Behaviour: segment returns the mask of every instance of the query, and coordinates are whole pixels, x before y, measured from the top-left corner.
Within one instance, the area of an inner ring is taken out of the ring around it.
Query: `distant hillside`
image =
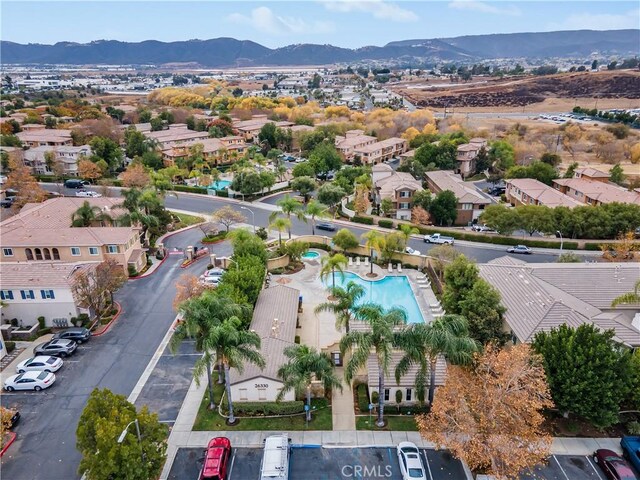
[[[452,38],[407,40],[391,42],[384,46],[370,46],[354,49],[341,48],[330,45],[302,44],[271,49],[254,42],[225,38],[171,42],[147,41],[135,43],[102,40],[84,44],[60,42],[53,45],[31,44],[26,45],[5,41],[0,42],[2,64],[139,64],[194,63],[208,67],[307,65],[357,62],[365,60],[439,62],[443,61],[466,62],[497,58],[584,57],[596,52],[602,55],[632,56],[640,54],[640,30],[591,31],[581,30],[559,32],[502,34],[465,36]]]

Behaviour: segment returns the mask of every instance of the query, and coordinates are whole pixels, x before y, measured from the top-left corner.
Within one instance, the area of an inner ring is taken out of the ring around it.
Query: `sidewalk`
[[[344,384],[342,392],[338,389],[332,391],[332,424],[334,433],[349,431],[354,431],[356,427],[355,420],[353,393],[351,386]],[[338,378],[344,378],[344,369],[340,367],[335,369],[335,373]]]

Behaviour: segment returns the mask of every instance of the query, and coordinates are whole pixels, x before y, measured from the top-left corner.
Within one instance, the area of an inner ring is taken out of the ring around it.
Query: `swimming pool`
[[[336,282],[336,286],[344,287],[351,281],[364,287],[365,293],[360,303],[364,303],[371,302],[379,304],[386,310],[395,307],[402,307],[407,313],[407,320],[408,324],[425,322],[412,290],[407,276],[388,276],[380,280],[374,281],[365,280],[353,273],[349,272],[345,272],[343,277],[337,272],[335,276]],[[332,283],[331,275],[324,282],[329,287]]]
[[[228,180],[219,180],[217,181],[212,183],[208,188],[218,190],[222,190],[226,189],[230,186],[232,182]]]
[[[317,259],[320,255],[318,252],[312,251],[306,251],[302,256],[303,259],[312,260],[313,260]]]

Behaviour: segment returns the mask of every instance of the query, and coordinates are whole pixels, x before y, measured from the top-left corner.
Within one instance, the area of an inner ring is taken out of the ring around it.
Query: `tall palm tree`
[[[633,292],[628,292],[621,295],[615,298],[611,303],[611,307],[615,307],[621,304],[636,304],[640,303],[640,279],[635,284]]]
[[[365,366],[371,353],[375,353],[378,367],[378,414],[376,424],[379,428],[384,426],[384,395],[385,377],[388,373],[391,357],[394,350],[394,342],[397,328],[406,324],[406,312],[399,308],[393,308],[386,311],[378,304],[368,303],[356,308],[355,315],[357,319],[365,322],[369,328],[365,331],[351,331],[340,340],[340,350],[343,357],[347,351],[352,354],[345,368],[345,379],[350,383],[361,368]]]
[[[325,392],[338,387],[342,392],[342,385],[340,380],[335,374],[335,365],[328,353],[318,352],[313,348],[306,345],[292,345],[284,349],[284,354],[288,358],[288,362],[281,366],[278,371],[278,377],[283,380],[283,386],[275,399],[280,402],[286,393],[293,389],[297,397],[306,394],[308,408],[306,412],[306,420],[311,421],[311,385],[313,380],[322,382]]]
[[[376,230],[370,230],[361,236],[365,241],[365,247],[369,248],[370,252],[370,264],[371,266],[370,275],[373,276],[373,254],[374,250],[380,254],[382,244],[384,241],[384,236]]]
[[[419,367],[416,383],[418,398],[423,401],[428,372],[429,376],[429,383],[428,402],[431,407],[434,397],[437,358],[441,355],[454,364],[467,364],[471,362],[474,354],[480,348],[476,341],[469,335],[467,320],[462,316],[449,314],[437,319],[429,324],[421,323],[415,324],[396,335],[396,345],[405,353],[396,368],[395,375],[397,383],[415,364]]]
[[[282,246],[282,232],[286,231],[286,230],[290,229],[291,225],[291,221],[289,219],[281,217],[275,217],[269,225],[269,229],[273,229],[278,231],[279,241],[279,245]]]
[[[280,208],[282,213],[286,216],[290,223],[292,215],[295,215],[298,219],[306,222],[302,203],[287,194],[281,199],[276,203]],[[280,212],[276,212],[278,211],[272,213],[270,217],[270,221],[274,221],[274,220]],[[288,231],[288,236],[291,240],[291,226],[289,226]]]
[[[320,278],[324,281],[331,273],[332,279],[332,289],[335,289],[335,272],[338,271],[343,278],[344,276],[344,270],[348,262],[346,257],[343,254],[337,253],[329,257],[322,257],[321,263]]]
[[[196,350],[203,353],[197,364],[197,371],[193,370],[197,385],[203,369],[206,371],[209,391],[209,409],[215,408],[211,371],[211,366],[216,358],[216,352],[206,348],[205,340],[210,334],[214,326],[219,324],[224,320],[230,317],[249,318],[251,310],[248,305],[235,303],[210,291],[207,291],[200,296],[185,301],[180,307],[183,321],[177,326],[169,344],[170,351],[175,354],[180,344],[189,337],[195,340]],[[222,383],[223,375],[220,367],[219,383]]]
[[[310,200],[307,204],[305,214],[309,216],[311,220],[312,230],[312,235],[315,235],[316,218],[319,218],[327,216],[327,211],[328,207],[321,203],[316,200]]]
[[[81,207],[73,213],[71,218],[72,222],[72,227],[90,227],[93,223],[98,222],[102,225],[113,223],[113,218],[107,213],[103,211],[97,206],[92,206],[88,201],[84,201]]]
[[[399,230],[403,238],[403,246],[406,248],[411,237],[411,235],[420,233],[418,229],[407,224],[401,224],[399,228]]]
[[[233,409],[233,403],[231,393],[231,383],[230,368],[232,367],[242,373],[245,362],[250,362],[261,368],[265,367],[265,361],[259,351],[261,342],[259,335],[255,332],[244,329],[241,320],[237,317],[233,316],[226,319],[219,324],[215,324],[204,341],[205,348],[216,352],[219,357],[224,369],[225,379],[225,387],[229,412],[228,422],[233,425],[236,421]]]
[[[325,311],[333,313],[336,318],[336,329],[340,330],[345,327],[347,335],[350,331],[350,323],[354,317],[353,312],[358,301],[365,295],[365,291],[364,287],[351,281],[344,288],[340,287],[333,287],[331,290],[331,296],[335,301],[326,302],[319,304],[315,309],[315,314]]]

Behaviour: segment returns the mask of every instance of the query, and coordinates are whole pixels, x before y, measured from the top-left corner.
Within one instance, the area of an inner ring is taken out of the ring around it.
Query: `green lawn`
[[[181,213],[171,212],[173,215],[177,216],[180,220],[180,226],[177,228],[182,228],[199,223],[204,222],[204,218],[199,216],[190,215]]]
[[[210,431],[227,430],[247,431],[258,430],[277,430],[288,431],[311,430],[332,430],[332,413],[331,406],[324,408],[319,408],[327,404],[325,399],[312,399],[312,406],[319,409],[312,414],[313,419],[307,427],[303,414],[291,417],[269,418],[243,418],[234,426],[230,426],[226,425],[225,418],[219,415],[217,409],[213,411],[208,410],[208,392],[205,392],[193,429],[194,430]],[[214,397],[216,400],[220,399],[224,386],[215,384],[214,393]]]
[[[356,430],[373,430],[396,431],[417,431],[418,429],[415,421],[415,417],[411,415],[401,416],[385,416],[385,420],[387,421],[387,426],[381,429],[375,426],[376,416],[372,414],[371,419],[371,423],[369,423],[369,416],[356,416]]]

